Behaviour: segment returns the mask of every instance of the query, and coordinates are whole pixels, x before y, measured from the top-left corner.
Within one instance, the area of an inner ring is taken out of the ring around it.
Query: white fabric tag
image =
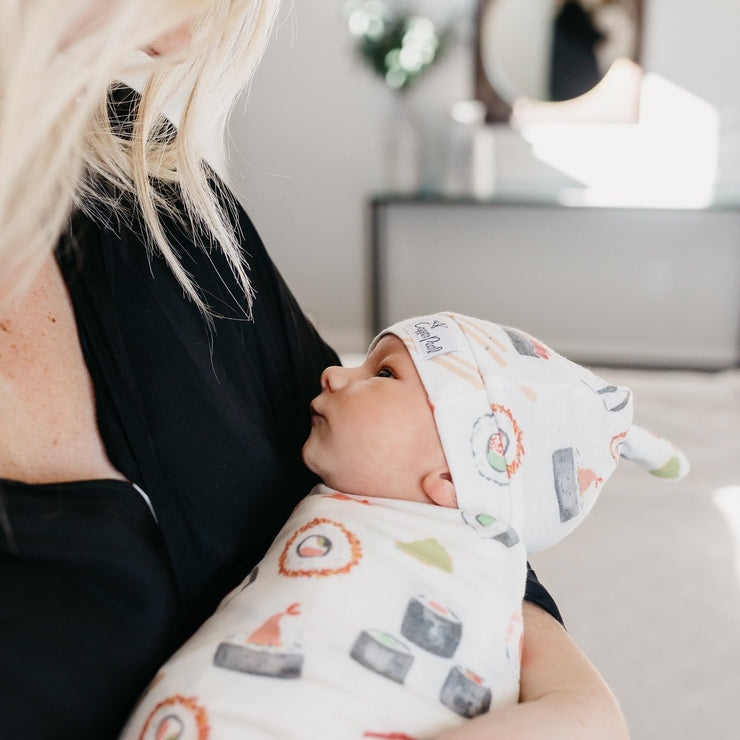
[[[406,325],[405,330],[414,341],[419,357],[426,360],[458,350],[456,329],[452,320],[448,323],[435,318],[429,320],[420,320]]]

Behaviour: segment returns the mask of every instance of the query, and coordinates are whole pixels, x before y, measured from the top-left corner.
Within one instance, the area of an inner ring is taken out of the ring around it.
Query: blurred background
[[[359,351],[365,346],[371,325],[370,198],[394,189],[388,162],[401,98],[421,127],[420,184],[428,191],[440,190],[445,182],[453,104],[475,97],[475,19],[479,4],[473,0],[416,0],[410,8],[453,30],[439,58],[401,96],[377,75],[358,52],[358,38],[349,32],[346,5],[340,0],[304,0],[294,8],[287,2],[281,14],[281,24],[256,77],[248,103],[233,117],[229,177],[295,293],[327,337],[340,348]],[[602,125],[574,122],[571,126],[549,123],[535,146],[503,120],[493,123],[495,184],[501,196],[513,192],[524,204],[536,199],[557,201],[561,191],[588,190],[618,205],[640,198],[694,205],[708,202],[715,194],[734,205],[740,197],[740,45],[735,41],[740,24],[740,5],[729,0],[707,0],[699,6],[688,0],[644,0],[642,11],[640,65],[646,72],[645,86],[663,90],[643,101],[644,125],[606,122]],[[699,352],[716,352],[719,364],[736,358],[737,311],[726,310],[737,305],[737,285],[732,291],[722,280],[738,274],[737,249],[721,251],[738,231],[714,242],[711,229],[696,211],[688,215],[699,223],[680,259],[667,259],[664,250],[652,255],[643,248],[662,236],[670,243],[688,227],[673,223],[688,214],[675,212],[665,229],[648,230],[636,246],[631,235],[617,244],[631,249],[624,269],[611,225],[598,233],[612,241],[596,259],[599,275],[578,272],[578,259],[570,259],[572,280],[578,291],[622,283],[622,297],[639,288],[649,297],[648,305],[679,310],[709,302],[713,311],[690,315],[698,334],[712,332],[711,342],[697,339]],[[496,227],[487,228],[484,240],[496,239],[521,253],[562,236],[544,218],[544,234],[502,234]],[[536,302],[538,291],[553,267],[530,260],[527,274],[509,275],[522,292],[521,304]],[[524,60],[543,55],[526,36],[534,0],[518,2],[528,10],[511,42]],[[463,244],[475,242],[478,231],[457,229],[442,247],[458,253]],[[599,244],[577,238],[578,221],[567,212],[568,238],[583,252]],[[516,316],[510,322],[543,334],[540,317]],[[595,171],[590,188],[576,178],[585,158]],[[420,230],[438,208],[410,215],[412,225]],[[634,94],[619,94],[629,112],[634,107]],[[457,305],[456,295],[433,296],[436,301]],[[421,244],[432,241],[428,230],[413,235]],[[572,161],[559,170],[550,162],[569,157]],[[563,208],[551,208],[549,217],[564,218]],[[465,224],[469,212],[461,208],[456,219]],[[562,348],[562,336],[548,336],[552,343]],[[571,303],[579,298],[576,288],[567,295]],[[539,0],[539,5],[553,6],[553,0]],[[687,275],[693,291],[685,295]]]
[[[327,339],[348,361],[363,351],[376,329],[402,317],[433,310],[454,310],[517,326],[635,392],[637,420],[683,447],[694,465],[689,479],[672,487],[622,463],[587,522],[563,543],[535,559],[536,570],[558,601],[570,632],[606,677],[623,705],[634,739],[704,740],[740,738],[740,460],[740,345],[740,4],[727,0],[420,0],[406,2],[303,0],[283,7],[278,28],[249,94],[231,120],[228,162],[220,164],[294,293]]]

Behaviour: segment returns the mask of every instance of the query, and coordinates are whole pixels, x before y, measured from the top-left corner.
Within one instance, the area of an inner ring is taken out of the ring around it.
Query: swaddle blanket
[[[288,739],[357,740],[365,738],[424,740],[479,714],[518,701],[526,556],[558,542],[585,517],[621,456],[629,457],[660,477],[679,479],[689,470],[685,456],[670,444],[632,424],[632,396],[628,388],[613,386],[521,331],[456,314],[441,313],[401,322],[387,330],[404,340],[428,395],[457,496],[458,509],[395,499],[353,497],[319,485],[295,510],[263,560],[186,645],[168,661],[140,702],[123,735],[126,740]]]
[[[515,531],[487,514],[406,501],[345,495],[320,485],[296,508],[263,560],[194,636],[164,666],[139,703],[123,734],[124,740],[299,739],[429,738],[473,716],[517,701],[522,630],[521,609],[526,573],[526,553]]]

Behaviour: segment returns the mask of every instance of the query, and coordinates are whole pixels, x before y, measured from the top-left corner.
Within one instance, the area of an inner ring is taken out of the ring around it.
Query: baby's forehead
[[[390,333],[385,333],[376,338],[370,347],[368,355],[383,353],[388,353],[397,352],[405,354],[409,353],[408,348],[404,342],[397,335]]]

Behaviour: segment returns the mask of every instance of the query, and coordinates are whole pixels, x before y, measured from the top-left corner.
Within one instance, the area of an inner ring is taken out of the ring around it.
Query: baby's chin
[[[321,478],[323,482],[329,485],[325,477],[328,473],[317,462],[312,452],[311,436],[310,435],[304,444],[301,451],[301,457],[304,464],[310,471]]]
[[[318,471],[314,469],[310,456],[307,452],[307,448],[309,443],[308,439],[304,444],[301,451],[301,457],[304,464],[311,472],[318,474]]]

